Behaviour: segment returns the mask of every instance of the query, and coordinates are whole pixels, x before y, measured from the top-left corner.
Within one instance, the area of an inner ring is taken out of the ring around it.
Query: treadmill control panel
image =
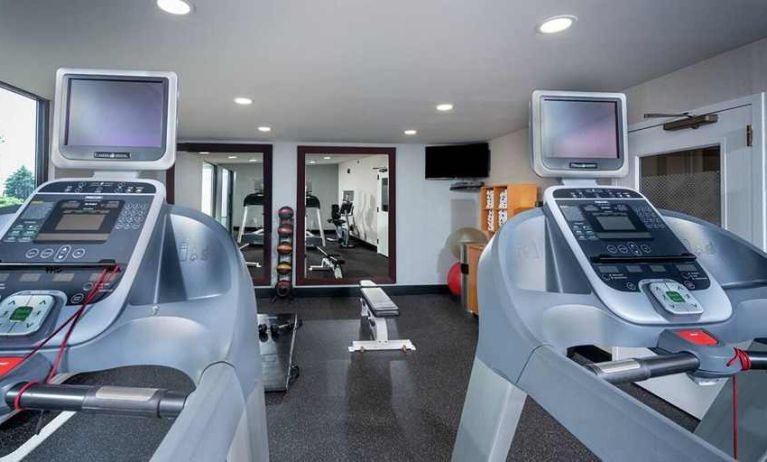
[[[111,181],[76,181],[56,181],[45,185],[33,195],[9,225],[0,231],[0,303],[4,303],[14,294],[25,291],[46,290],[57,291],[64,294],[68,305],[78,305],[83,301],[104,269],[116,265],[124,270],[133,253],[144,226],[157,191],[153,184],[140,181],[115,182]],[[119,283],[121,271],[103,285],[99,299],[109,295]],[[0,335],[7,329],[5,324],[0,324]],[[31,320],[37,319],[36,311],[31,313]],[[35,328],[32,324],[29,332],[20,335],[31,334]],[[13,333],[22,328],[14,324]]]
[[[690,292],[683,285],[671,280],[660,280],[647,283],[647,290],[651,295],[653,300],[665,311],[673,315],[683,315],[700,314],[704,311],[700,304]]]
[[[616,188],[561,188],[553,192],[555,203],[565,220],[569,229],[597,275],[611,288],[625,292],[640,292],[640,281],[662,279],[677,283],[689,291],[704,289],[710,287],[710,280],[704,270],[696,261],[696,257],[689,252],[657,212],[642,195],[632,190]]]
[[[38,331],[41,327],[55,304],[55,300],[53,296],[49,295],[38,295],[21,293],[9,296],[0,303],[0,336],[24,336],[32,334]]]

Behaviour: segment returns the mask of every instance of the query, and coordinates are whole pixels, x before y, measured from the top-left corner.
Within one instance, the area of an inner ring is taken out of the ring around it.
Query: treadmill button
[[[55,252],[54,249],[50,248],[45,248],[47,249],[43,249],[40,254],[40,258],[47,259],[53,256]]]
[[[695,345],[708,346],[713,346],[719,343],[717,339],[703,329],[687,329],[683,330],[675,331],[676,335],[691,343]]]
[[[72,253],[72,257],[76,259],[79,259],[85,256],[86,252],[84,248],[76,248]]]
[[[31,248],[26,251],[25,256],[28,259],[32,259],[36,257],[40,254],[40,250],[36,248]]]
[[[59,248],[59,249],[54,258],[54,260],[58,261],[62,261],[66,259],[69,254],[71,250],[71,246],[69,245],[64,245]]]

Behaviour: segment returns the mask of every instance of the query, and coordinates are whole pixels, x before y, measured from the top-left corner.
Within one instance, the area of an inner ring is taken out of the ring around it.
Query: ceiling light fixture
[[[540,33],[551,34],[562,32],[571,27],[577,19],[575,16],[569,15],[559,15],[546,19],[539,25],[537,29]]]
[[[235,97],[234,100],[235,103],[241,105],[249,105],[253,103],[253,99],[246,97]]]
[[[408,130],[404,130],[404,134],[409,136],[413,136],[417,134],[417,130],[413,129],[406,129]]]
[[[451,111],[454,109],[454,105],[450,103],[441,103],[436,106],[437,111],[446,112]]]
[[[316,164],[316,161],[314,160],[310,160],[309,163],[312,164]]]
[[[329,160],[333,158],[330,156],[324,156],[323,159],[325,160]]]
[[[258,159],[253,158],[248,161],[250,162],[258,162]]]
[[[235,155],[232,155],[228,156],[228,159],[237,159],[237,156]]]
[[[259,126],[258,129],[258,131],[263,132],[269,132],[271,131],[271,127],[267,126]]]
[[[200,151],[199,154],[203,155],[210,154],[210,152],[206,151]]]
[[[159,8],[168,13],[175,15],[185,15],[190,13],[192,9],[190,4],[182,0],[157,0],[156,4]]]

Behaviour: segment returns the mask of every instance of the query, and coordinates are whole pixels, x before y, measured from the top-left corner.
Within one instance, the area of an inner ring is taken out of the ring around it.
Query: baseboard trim
[[[328,286],[326,287],[294,287],[293,292],[293,297],[355,297],[359,296],[359,286]],[[403,295],[421,295],[448,294],[449,292],[447,285],[382,285],[382,287],[388,295],[400,296]],[[274,288],[269,287],[255,288],[256,298],[270,298],[275,296],[275,292]]]

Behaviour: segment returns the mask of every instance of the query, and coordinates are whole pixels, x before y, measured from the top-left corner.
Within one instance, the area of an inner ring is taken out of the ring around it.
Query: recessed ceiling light
[[[571,27],[577,19],[575,16],[569,15],[561,15],[549,18],[542,22],[538,27],[538,31],[545,34],[551,34],[561,32]]]
[[[325,160],[329,160],[333,158],[330,156],[324,156],[323,159]]]
[[[441,103],[436,106],[437,111],[446,112],[451,111],[454,109],[454,105],[450,103]]]
[[[199,154],[203,155],[210,154],[210,152],[206,151],[200,151]]]
[[[259,126],[258,129],[261,132],[269,132],[271,131],[271,127],[267,126]]]
[[[228,156],[228,159],[237,159],[237,156],[235,155],[232,155]]]
[[[253,102],[251,98],[245,97],[235,97],[234,100],[235,103],[241,105],[249,105]]]
[[[316,161],[314,160],[310,160],[309,163],[312,164],[316,164]]]
[[[417,134],[417,130],[413,129],[408,129],[404,131],[404,134],[409,136],[413,136]]]
[[[182,0],[157,0],[157,6],[164,11],[171,14],[178,15],[185,15],[190,13],[192,9],[190,4]]]
[[[258,159],[252,158],[248,160],[250,161],[248,162],[258,162]]]

